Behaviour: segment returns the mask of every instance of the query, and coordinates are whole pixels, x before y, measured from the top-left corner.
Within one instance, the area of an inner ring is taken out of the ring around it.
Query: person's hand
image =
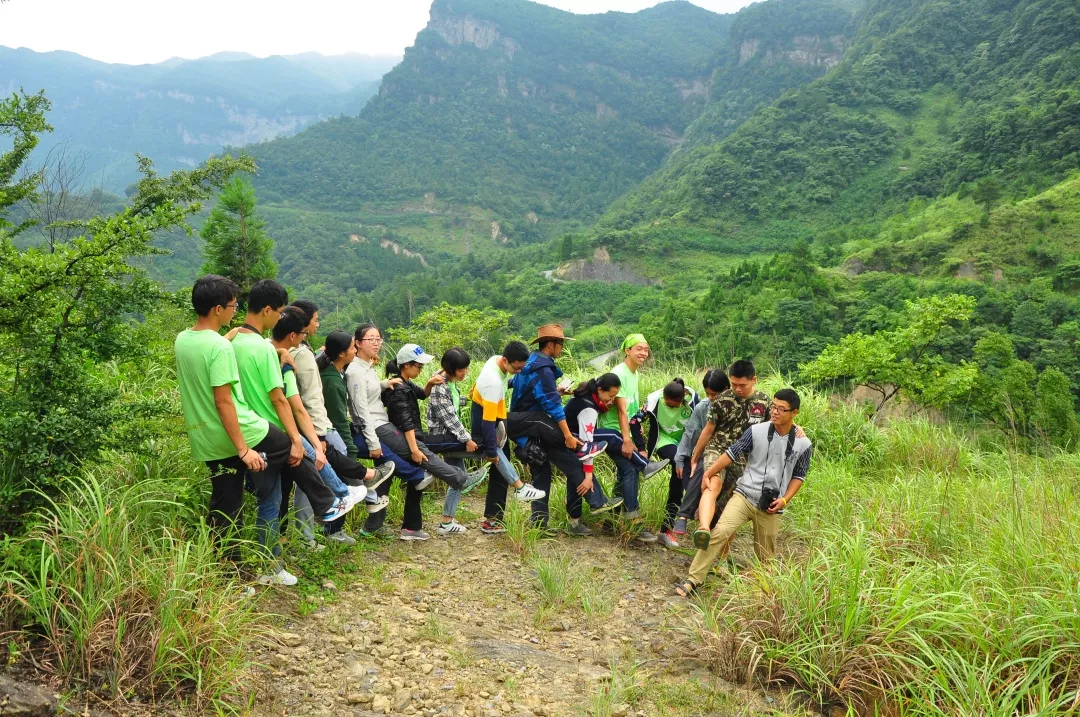
[[[288,465],[292,467],[298,466],[302,461],[305,456],[305,452],[302,444],[299,440],[291,444],[288,461]]]
[[[801,426],[796,425],[794,426],[796,438],[805,438],[806,434]]]
[[[583,481],[579,485],[576,489],[576,492],[579,496],[584,497],[593,490],[593,479],[591,475],[587,475]]]
[[[282,367],[287,365],[292,366],[295,370],[295,364],[292,356],[287,349],[281,348],[276,349],[279,356],[279,360]]]
[[[571,435],[564,437],[564,445],[569,449],[575,451],[584,444],[577,438]]]
[[[315,464],[316,470],[321,470],[327,463],[327,459],[324,448],[321,441],[314,446],[315,452]]]
[[[259,452],[249,448],[242,457],[241,460],[247,469],[253,472],[260,472],[266,470],[267,466],[266,462],[262,457]]]
[[[499,461],[499,459],[497,455],[495,456],[491,456],[489,457],[485,456],[484,460],[493,465],[497,464]]]
[[[632,440],[628,440],[624,437],[621,450],[621,453],[624,458],[630,459],[633,455],[635,451],[635,448]]]
[[[680,480],[683,478],[683,474],[684,468],[680,463],[676,463],[675,468],[676,475]]]
[[[404,380],[399,377],[394,377],[387,380],[386,384],[387,388],[393,388],[402,384]]]
[[[478,452],[478,446],[474,441],[470,439],[465,444],[465,448],[466,452],[473,453]]]
[[[413,462],[419,465],[428,460],[426,455],[421,451],[417,448],[410,450],[410,455]]]
[[[239,332],[242,327],[235,327],[227,332],[224,337],[231,342]]]
[[[639,450],[638,453],[640,456],[647,459],[648,457],[647,451],[643,450]]]
[[[381,448],[373,448],[368,451],[368,457],[371,459],[380,459],[384,456]]]
[[[786,507],[787,503],[786,498],[782,497],[779,497],[771,503],[767,510],[767,512],[771,514],[775,514]]]
[[[430,386],[442,385],[446,383],[445,378],[440,374],[436,373],[428,380],[427,385]]]

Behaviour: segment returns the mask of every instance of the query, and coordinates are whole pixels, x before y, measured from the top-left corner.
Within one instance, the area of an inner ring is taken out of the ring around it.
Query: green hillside
[[[865,237],[875,234],[882,220],[905,207],[912,198],[945,196],[992,173],[1005,185],[1007,196],[1021,196],[1048,187],[1080,164],[1080,10],[1067,0],[1001,3],[988,0],[882,2],[874,0],[858,16],[854,42],[841,63],[824,78],[789,93],[748,120],[722,141],[680,152],[666,167],[612,206],[602,221],[598,241],[617,250],[674,241],[701,249],[733,253],[789,247],[798,239],[812,240],[840,227]]]

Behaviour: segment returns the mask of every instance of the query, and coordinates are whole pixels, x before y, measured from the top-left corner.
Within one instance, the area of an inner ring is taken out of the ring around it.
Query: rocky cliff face
[[[768,47],[762,50],[762,41],[758,38],[744,38],[739,47],[739,65],[743,65],[760,55],[764,64],[774,64],[781,61],[786,61],[802,65],[821,66],[829,70],[838,64],[848,45],[848,40],[843,34],[824,37],[812,35],[795,35],[786,48]]]

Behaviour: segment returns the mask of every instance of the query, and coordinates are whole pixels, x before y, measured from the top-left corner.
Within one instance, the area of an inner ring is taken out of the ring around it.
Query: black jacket
[[[421,415],[418,401],[426,399],[425,390],[410,381],[406,381],[390,389],[384,389],[381,395],[382,402],[386,406],[388,417],[391,423],[401,431],[422,431]]]

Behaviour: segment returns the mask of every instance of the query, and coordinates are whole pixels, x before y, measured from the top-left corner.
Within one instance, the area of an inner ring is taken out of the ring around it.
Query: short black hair
[[[264,279],[257,282],[252,288],[248,295],[247,308],[248,312],[255,314],[261,312],[264,308],[269,307],[274,309],[285,306],[288,302],[288,293],[282,285],[272,279]]]
[[[728,375],[732,378],[751,379],[757,376],[755,367],[752,361],[743,359],[734,361],[730,366],[728,370]]]
[[[191,302],[196,313],[205,318],[215,306],[225,306],[237,298],[239,294],[239,286],[232,280],[221,275],[211,274],[197,279],[192,289]]]
[[[530,352],[527,346],[522,341],[511,341],[505,346],[502,354],[503,358],[511,363],[524,362],[529,360]]]
[[[289,305],[300,309],[305,314],[305,326],[310,323],[319,309],[315,303],[309,300],[303,299],[296,299]]]
[[[459,347],[455,347],[446,351],[442,356],[440,360],[440,367],[448,374],[454,374],[459,370],[468,368],[471,363],[471,358],[465,350]]]
[[[561,344],[565,344],[565,339],[561,338],[544,338],[539,340],[538,345],[538,349],[542,351],[548,344],[554,343]]]
[[[774,399],[786,402],[792,410],[797,410],[800,408],[801,400],[799,395],[793,388],[784,388],[777,391],[774,395]]]
[[[730,382],[727,375],[723,370],[714,368],[707,370],[703,378],[703,388],[719,393],[730,388]]]
[[[291,333],[301,333],[309,322],[303,310],[294,306],[288,306],[282,312],[279,321],[274,327],[271,332],[272,338],[277,341],[283,340]]]

